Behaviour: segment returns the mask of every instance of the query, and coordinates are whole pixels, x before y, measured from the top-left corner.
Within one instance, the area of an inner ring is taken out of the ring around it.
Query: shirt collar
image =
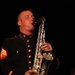
[[[32,39],[32,36],[28,36],[24,34],[20,33],[19,36],[20,38],[24,40],[25,39]]]

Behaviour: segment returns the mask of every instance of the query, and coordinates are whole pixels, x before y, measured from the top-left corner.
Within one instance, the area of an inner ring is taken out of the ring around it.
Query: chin
[[[33,30],[35,29],[32,29],[28,31],[32,32],[35,31]]]

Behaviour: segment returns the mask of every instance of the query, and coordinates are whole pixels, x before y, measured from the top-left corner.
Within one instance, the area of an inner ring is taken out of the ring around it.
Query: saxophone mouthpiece
[[[35,20],[32,24],[35,26],[37,23]]]
[[[33,24],[34,26],[42,21],[46,21],[46,20],[43,15],[42,17],[40,17],[38,21],[34,21]]]

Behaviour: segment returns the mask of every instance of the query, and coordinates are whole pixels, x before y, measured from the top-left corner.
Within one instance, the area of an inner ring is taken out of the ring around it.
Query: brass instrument
[[[35,75],[47,75],[50,64],[53,59],[54,59],[52,54],[49,52],[46,53],[46,52],[43,53],[40,47],[41,47],[42,43],[45,42],[45,30],[44,25],[46,20],[43,16],[42,18],[39,18],[41,19],[37,22],[41,21],[41,23],[39,27],[38,35],[37,39],[37,43],[35,55],[33,66],[33,68],[32,69],[37,71],[39,73],[37,74],[32,74]]]

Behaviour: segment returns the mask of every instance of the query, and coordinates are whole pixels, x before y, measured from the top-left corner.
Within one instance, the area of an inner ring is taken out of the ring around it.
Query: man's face
[[[34,26],[32,24],[34,20],[34,16],[32,12],[27,10],[27,11],[20,12],[22,13],[20,14],[18,20],[18,24],[21,28],[22,30],[22,28],[26,30],[34,30]]]

